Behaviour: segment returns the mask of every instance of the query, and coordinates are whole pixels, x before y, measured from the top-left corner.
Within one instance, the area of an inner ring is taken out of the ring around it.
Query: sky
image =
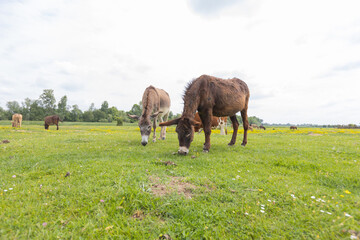
[[[57,102],[62,96],[67,95],[69,105],[77,104],[82,110],[87,110],[93,102],[98,109],[104,101],[121,110],[129,111],[134,103],[139,103],[146,87],[152,85],[168,92],[172,101],[171,108],[172,113],[181,113],[183,109],[182,97],[186,84],[193,79],[205,74],[223,78],[240,78],[248,84],[250,91],[248,115],[260,117],[265,123],[360,124],[360,2],[356,0],[339,1],[331,0],[274,0],[270,1],[232,0],[136,0],[128,1],[106,0],[102,1],[90,0],[83,1],[77,0],[0,0],[0,107],[5,108],[8,101],[23,102],[25,98],[38,99],[44,89],[53,89]]]

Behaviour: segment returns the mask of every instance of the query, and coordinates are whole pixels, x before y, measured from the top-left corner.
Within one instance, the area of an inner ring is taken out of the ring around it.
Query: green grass
[[[168,128],[167,140],[150,143],[144,148],[140,143],[141,138],[137,126],[126,126],[118,127],[113,124],[90,125],[85,123],[62,123],[58,132],[53,125],[48,132],[44,130],[42,122],[24,122],[22,129],[12,129],[9,121],[0,121],[0,141],[6,139],[11,143],[0,144],[0,238],[5,239],[99,239],[107,238],[124,239],[157,239],[166,233],[173,239],[331,239],[340,238],[349,239],[351,230],[360,231],[360,130],[314,129],[309,128],[293,131],[283,128],[272,130],[249,132],[247,147],[241,147],[242,136],[239,132],[237,144],[232,147],[226,146],[232,136],[220,136],[216,130],[211,137],[211,153],[202,153],[203,134],[196,135],[188,156],[173,154],[178,148],[177,136],[173,128]],[[155,196],[152,191],[157,184],[169,185],[174,178],[193,185],[191,199],[174,191],[164,196]],[[173,161],[176,165],[163,165],[167,161]],[[313,137],[309,132],[321,134]],[[70,176],[64,177],[68,171]],[[158,179],[156,184],[153,179]]]

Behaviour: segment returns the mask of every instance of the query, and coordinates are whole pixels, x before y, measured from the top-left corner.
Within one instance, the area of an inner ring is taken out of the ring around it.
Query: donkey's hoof
[[[165,140],[167,138],[163,137],[162,140]]]
[[[156,141],[156,139],[153,139],[154,144]]]
[[[209,150],[205,149],[203,149],[204,154],[205,153],[209,153]]]
[[[231,142],[227,145],[230,146],[234,146],[234,143],[231,143]]]
[[[245,147],[246,145],[246,143],[242,143],[241,146]]]

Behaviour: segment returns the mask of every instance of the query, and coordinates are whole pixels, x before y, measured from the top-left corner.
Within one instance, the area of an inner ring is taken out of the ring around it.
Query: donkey
[[[244,131],[244,136],[242,144],[244,147],[247,143],[247,133],[249,126],[247,112],[250,95],[249,89],[246,83],[237,78],[228,79],[226,80],[206,75],[203,75],[198,78],[190,82],[186,88],[184,96],[183,95],[184,105],[183,112],[181,117],[164,123],[160,123],[160,126],[164,126],[177,125],[176,132],[178,133],[179,147],[178,154],[186,155],[189,151],[189,148],[194,136],[194,128],[201,124],[193,119],[197,110],[198,111],[203,125],[204,125],[205,141],[203,148],[203,152],[209,152],[210,146],[211,125],[212,115],[220,117],[230,116],[234,129],[230,143],[228,145],[232,146],[236,143],[237,132],[239,124],[236,117],[236,113],[240,111],[242,116]]]
[[[151,118],[153,118],[153,142],[156,142],[156,132],[157,122],[160,117],[161,122],[163,122],[165,116],[165,121],[167,121],[169,115],[171,102],[169,96],[167,92],[161,89],[156,88],[151,85],[145,89],[142,99],[143,110],[141,116],[133,115],[128,115],[129,117],[134,119],[139,120],[140,133],[142,138],[141,143],[143,146],[147,146],[149,136],[151,133]],[[165,140],[166,136],[166,127],[161,127],[160,139]]]
[[[20,127],[21,129],[22,119],[22,114],[13,114],[12,117],[12,127]]]
[[[59,121],[62,122],[63,122],[58,115],[51,115],[53,116],[49,116],[45,117],[44,121],[45,129],[47,130],[49,129],[49,125],[55,125],[57,126],[57,130],[59,130],[59,126],[58,125]]]

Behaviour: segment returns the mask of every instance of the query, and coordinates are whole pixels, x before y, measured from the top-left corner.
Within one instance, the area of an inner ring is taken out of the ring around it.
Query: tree
[[[40,96],[41,106],[44,108],[45,112],[46,115],[50,115],[55,114],[55,112],[56,104],[55,106],[56,100],[54,94],[54,90],[50,89],[44,89],[42,94]]]
[[[83,117],[83,113],[82,112],[76,104],[72,106],[72,111],[71,109],[69,120],[72,121],[81,121],[82,117]]]
[[[0,108],[0,120],[6,120],[7,119],[7,115],[5,110],[1,107]]]
[[[89,111],[93,112],[96,108],[95,109],[95,104],[93,103],[92,102],[88,110]]]
[[[140,116],[142,112],[142,104],[140,100],[139,104],[134,104],[131,109],[128,113],[129,114],[136,115]]]
[[[93,111],[94,120],[95,122],[99,122],[100,120],[103,121],[107,121],[107,116],[103,111],[99,110],[94,110],[96,111]]]
[[[248,120],[250,125],[252,124],[256,124],[258,126],[262,125],[263,121],[262,119],[258,118],[255,116],[250,116],[252,117],[248,117]]]
[[[18,102],[16,101],[10,101],[6,103],[8,110],[8,119],[11,119],[12,115],[16,113],[20,113],[21,112],[21,108]]]
[[[92,111],[85,111],[83,114],[83,120],[86,122],[93,122],[94,120],[94,115]]]
[[[135,115],[140,116],[142,113],[142,105],[140,101],[139,104],[134,104],[131,109],[128,113],[128,114],[133,115]],[[130,118],[130,122],[134,122],[137,120],[131,119]]]
[[[42,108],[40,100],[33,100],[30,107],[30,120],[44,120],[45,112],[44,108]]]
[[[128,117],[126,112],[122,110],[119,110],[118,115],[117,114],[118,118],[122,118],[124,122],[130,122],[130,119]]]
[[[65,120],[65,115],[66,117],[68,110],[67,101],[67,97],[66,95],[62,97],[58,104],[58,109],[57,111],[60,116],[60,118]]]
[[[23,115],[23,120],[31,120],[30,118],[31,106],[32,102],[34,101],[29,98],[25,98],[24,102],[22,102],[22,110],[21,114]]]
[[[108,102],[106,101],[104,101],[101,106],[100,110],[106,114],[108,114],[109,106]]]

